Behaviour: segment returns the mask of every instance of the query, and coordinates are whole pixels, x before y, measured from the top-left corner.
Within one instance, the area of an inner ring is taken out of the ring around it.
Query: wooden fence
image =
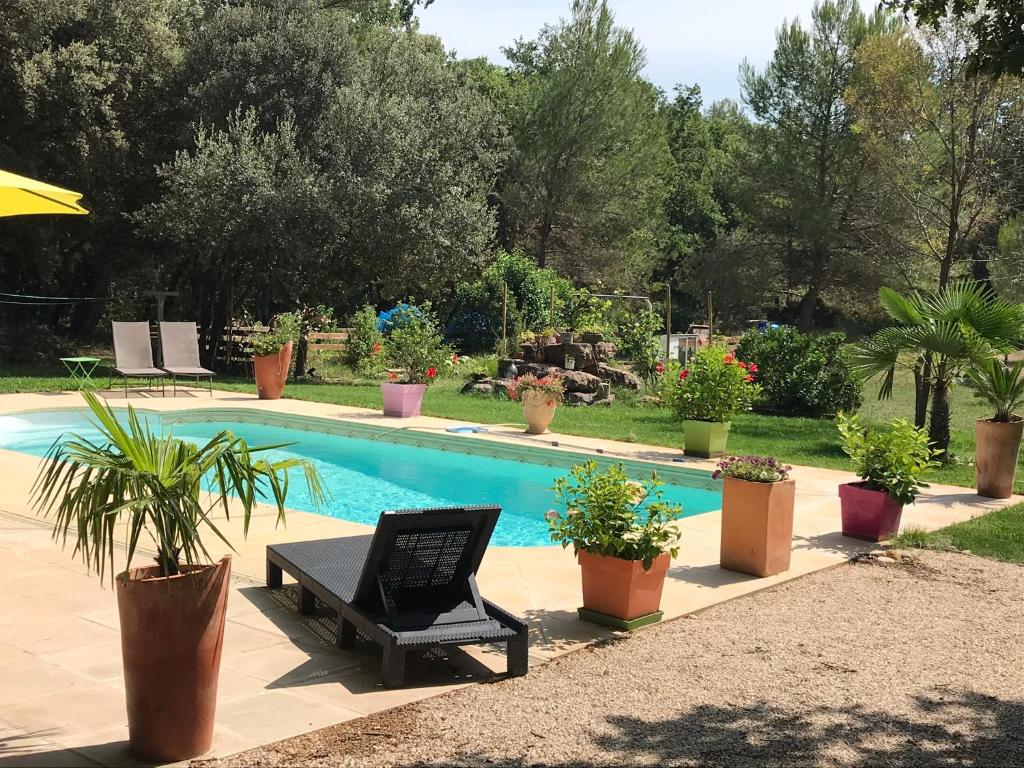
[[[215,370],[242,372],[247,375],[251,375],[252,348],[252,337],[271,330],[266,326],[254,325],[250,326],[233,326],[225,329],[213,363]],[[303,375],[310,354],[322,352],[341,352],[346,349],[351,329],[342,329],[332,332],[311,332],[301,340],[296,351],[296,375]],[[201,350],[204,360],[209,359],[209,348]]]

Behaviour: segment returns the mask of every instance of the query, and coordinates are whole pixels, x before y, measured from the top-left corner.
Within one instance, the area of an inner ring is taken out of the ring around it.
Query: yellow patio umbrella
[[[31,214],[88,214],[87,210],[80,206],[77,202],[83,194],[61,188],[39,181],[0,170],[0,217]]]

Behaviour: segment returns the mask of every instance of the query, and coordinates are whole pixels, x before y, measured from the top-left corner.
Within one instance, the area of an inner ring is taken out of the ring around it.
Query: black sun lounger
[[[383,683],[388,688],[403,686],[406,652],[443,646],[506,643],[508,675],[526,675],[528,668],[528,633],[526,623],[480,597],[475,576],[499,514],[501,507],[469,507],[459,508],[417,509],[382,512],[374,534],[267,546],[267,586],[281,587],[283,570],[299,582],[299,611],[311,614],[317,598],[338,613],[337,646],[353,647],[357,631],[383,648]]]

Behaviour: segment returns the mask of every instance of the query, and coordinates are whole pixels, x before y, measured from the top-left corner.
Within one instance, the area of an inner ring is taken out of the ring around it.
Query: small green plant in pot
[[[269,331],[253,336],[251,342],[253,357],[254,373],[259,399],[278,399],[282,396],[291,364],[293,348],[300,335],[301,317],[297,312],[277,314],[272,321]]]
[[[555,486],[556,495],[565,511],[550,510],[546,515],[553,541],[565,548],[571,545],[581,567],[583,595],[581,618],[624,629],[630,629],[660,620],[660,597],[670,559],[676,555],[681,534],[675,522],[683,513],[681,506],[663,501],[662,484],[654,471],[646,483],[630,480],[621,464],[615,464],[602,471],[594,460],[572,467],[569,475],[558,479]]]
[[[739,412],[749,410],[760,393],[760,386],[753,380],[758,368],[739,360],[724,346],[716,345],[701,348],[692,358],[686,368],[674,363],[666,367],[658,388],[662,403],[674,409],[683,422],[686,455],[707,458],[724,455],[732,420]]]
[[[390,331],[384,346],[387,359],[392,368],[388,373],[388,381],[381,383],[384,415],[404,417],[419,416],[426,387],[436,379],[442,365],[453,356],[453,351],[444,344],[429,302],[418,306],[410,302],[394,309],[390,315]]]
[[[989,359],[966,372],[964,384],[973,391],[975,396],[989,404],[995,412],[992,418],[975,420],[975,456],[976,488],[979,495],[995,498],[1007,498],[1012,495],[1016,469],[1024,426],[1024,421],[1016,412],[1024,401],[1024,379],[1021,375],[1024,363],[1018,362],[1008,366],[996,359]]]
[[[119,610],[131,753],[144,762],[174,762],[198,756],[210,749],[230,573],[230,556],[213,563],[203,536],[207,533],[230,549],[231,545],[215,518],[236,513],[246,534],[255,505],[264,499],[276,508],[278,521],[284,522],[289,470],[301,469],[315,504],[324,498],[315,466],[301,459],[272,460],[262,455],[269,447],[254,447],[229,432],[221,432],[200,445],[172,436],[155,436],[129,406],[125,425],[90,392],[85,395],[99,434],[99,440],[73,435],[60,438],[51,448],[33,488],[33,502],[38,511],[54,517],[54,538],[66,545],[72,538],[75,553],[102,576],[109,570],[113,575],[116,538],[127,535],[126,568],[114,580]],[[153,567],[131,568],[131,563],[145,531],[157,553]],[[118,522],[127,522],[123,533]]]
[[[855,473],[862,479],[858,482],[839,485],[843,535],[877,542],[890,538],[898,532],[903,507],[915,501],[921,488],[928,487],[922,478],[939,463],[932,459],[932,451],[926,430],[916,428],[906,419],[895,419],[887,430],[863,428],[858,416],[840,413],[837,418],[837,427],[843,439],[843,450],[851,459]]]

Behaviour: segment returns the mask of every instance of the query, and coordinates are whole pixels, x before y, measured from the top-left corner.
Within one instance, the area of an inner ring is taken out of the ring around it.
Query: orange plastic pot
[[[649,570],[645,571],[641,562],[593,554],[580,550],[578,556],[582,574],[583,608],[627,621],[658,612],[665,578],[670,560],[668,553],[664,553],[654,560]]]
[[[253,361],[255,378],[259,399],[280,399],[283,393],[290,367],[293,347],[293,342],[289,341],[274,354],[261,356],[254,356]]]
[[[727,476],[724,481],[720,549],[720,566],[724,568],[761,577],[777,574],[789,569],[791,557],[795,492],[795,480],[787,480],[771,483],[758,483]]]
[[[1012,494],[1015,475],[1024,426],[1024,419],[1007,422],[997,422],[986,420],[976,420],[975,425],[976,444],[975,461],[977,493],[982,496],[994,498],[1009,498]]]
[[[204,754],[211,748],[230,573],[229,555],[212,566],[183,567],[183,574],[162,578],[157,567],[137,568],[121,574],[116,579],[131,754],[146,762],[177,762]]]

